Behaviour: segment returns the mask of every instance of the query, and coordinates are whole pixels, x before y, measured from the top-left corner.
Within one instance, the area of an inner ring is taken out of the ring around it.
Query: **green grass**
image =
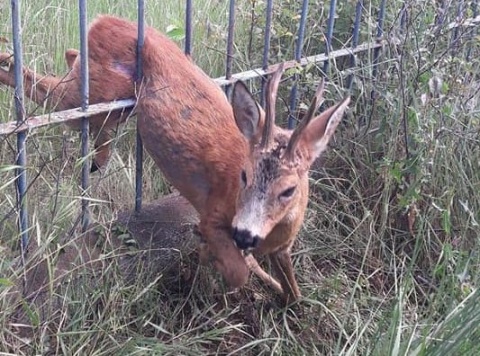
[[[240,292],[225,294],[223,285],[210,269],[193,269],[194,281],[170,283],[161,275],[150,275],[147,270],[132,286],[119,278],[119,268],[107,253],[101,257],[103,264],[91,283],[66,285],[55,299],[60,322],[39,323],[38,311],[24,307],[32,324],[38,323],[33,339],[18,340],[9,319],[15,309],[7,296],[14,275],[20,273],[13,169],[15,138],[0,139],[0,351],[18,354],[139,355],[262,354],[377,355],[476,355],[480,350],[479,265],[480,158],[478,132],[480,117],[479,34],[462,27],[456,47],[451,46],[452,31],[446,26],[455,20],[456,8],[448,8],[444,25],[432,25],[440,10],[432,2],[410,1],[407,23],[403,33],[399,27],[399,4],[388,4],[385,21],[387,45],[383,48],[376,81],[372,79],[373,63],[372,53],[358,55],[350,111],[322,165],[312,169],[310,208],[294,251],[295,271],[305,299],[291,309],[282,309],[275,294],[254,280]],[[28,203],[32,239],[44,247],[38,254],[52,270],[56,256],[61,252],[66,236],[78,236],[80,163],[78,135],[56,126],[29,134],[27,175],[30,183]],[[22,1],[24,63],[42,73],[65,73],[64,50],[78,47],[78,13],[76,1]],[[133,208],[134,184],[134,122],[119,131],[114,153],[105,172],[91,176],[92,216],[108,235],[116,213]],[[194,4],[194,59],[212,77],[223,76],[228,2],[203,0]],[[260,66],[265,2],[237,1],[234,71]],[[300,1],[284,0],[275,2],[271,63],[292,58]],[[311,0],[304,55],[323,53],[328,4]],[[183,28],[184,2],[147,2],[146,22],[164,32],[171,25]],[[355,2],[342,2],[338,8],[334,43],[336,49],[349,45]],[[344,96],[349,61],[339,60],[330,62],[327,104]],[[101,12],[136,19],[135,1],[89,1],[89,21]],[[148,157],[145,163],[144,200],[152,201],[170,189]],[[375,31],[378,1],[364,2],[361,41],[371,41]],[[300,73],[300,104],[307,104],[318,79],[318,70],[314,67]],[[0,87],[0,123],[14,120],[13,92]],[[0,37],[11,38],[9,3],[0,5]],[[287,103],[290,82],[285,82],[279,96]],[[429,85],[440,78],[439,93],[430,93]],[[0,43],[0,51],[11,50],[11,43]],[[185,260],[186,266],[195,266],[195,261]]]

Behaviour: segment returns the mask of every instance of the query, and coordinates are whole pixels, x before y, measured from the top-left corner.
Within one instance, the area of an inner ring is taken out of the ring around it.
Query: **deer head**
[[[232,224],[233,228],[233,238],[240,249],[249,249],[259,246],[264,254],[290,247],[298,230],[281,238],[277,236],[271,238],[276,241],[267,241],[269,235],[276,226],[285,225],[286,230],[291,230],[287,226],[300,226],[308,200],[308,172],[311,165],[325,150],[349,103],[349,97],[315,117],[315,112],[321,104],[324,85],[322,81],[303,120],[294,131],[283,130],[275,125],[275,102],[278,86],[283,70],[281,65],[269,81],[266,92],[266,109],[265,114],[244,84],[238,81],[233,90],[232,105],[237,126],[248,141],[250,149],[249,156],[240,176],[240,189],[237,200],[236,211]],[[263,249],[261,245],[269,246]]]

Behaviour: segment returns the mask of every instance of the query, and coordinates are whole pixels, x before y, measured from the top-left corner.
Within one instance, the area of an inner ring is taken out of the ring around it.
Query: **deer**
[[[102,15],[95,19],[88,31],[89,61],[99,65],[99,70],[91,71],[90,80],[97,84],[103,82],[106,73],[112,78],[106,81],[104,91],[119,77],[122,85],[132,84],[128,91],[136,94],[136,107],[137,125],[144,147],[166,178],[195,209],[199,217],[197,232],[202,236],[198,251],[201,264],[213,264],[230,288],[240,288],[246,284],[251,271],[281,294],[287,304],[297,301],[301,296],[292,265],[291,250],[302,225],[308,201],[308,172],[313,161],[325,151],[350,101],[349,96],[319,115],[314,115],[321,104],[324,85],[320,84],[307,113],[296,129],[292,132],[275,125],[275,101],[284,66],[278,66],[269,80],[266,92],[266,110],[262,108],[244,83],[238,80],[233,86],[231,102],[222,89],[172,41],[154,28],[147,26],[141,56],[143,75],[138,79],[131,67],[136,59],[137,27],[135,23],[114,16]],[[265,255],[271,258],[275,277],[268,273],[259,265],[257,258]],[[107,52],[102,59],[89,57],[101,53],[99,46]]]
[[[136,73],[135,48],[124,48],[125,56],[113,58],[108,51],[108,47],[94,43],[95,38],[89,38],[88,46],[90,51],[88,56],[89,70],[89,103],[94,104],[135,97],[134,74]],[[64,76],[46,75],[40,75],[27,67],[23,67],[24,87],[24,94],[30,99],[41,107],[58,111],[77,108],[81,105],[80,62],[79,51],[75,49],[68,49],[65,53],[65,60],[69,71]],[[91,136],[93,137],[95,151],[90,172],[94,172],[105,166],[110,154],[110,143],[113,137],[112,131],[120,124],[126,121],[131,114],[131,109],[118,110],[105,114],[98,114],[89,118]],[[0,83],[15,88],[14,67],[11,53],[0,53]],[[80,121],[70,121],[65,124],[74,130],[80,130],[81,126]]]
[[[199,231],[205,241],[209,256],[217,268],[233,286],[242,286],[246,281],[249,272],[243,265],[242,260],[261,278],[281,292],[287,303],[298,300],[301,294],[295,278],[291,258],[291,249],[302,224],[308,201],[308,171],[315,159],[325,151],[350,101],[348,97],[316,117],[315,113],[321,104],[324,85],[320,85],[306,115],[295,131],[288,131],[275,125],[275,101],[284,66],[279,66],[270,79],[267,89],[265,113],[242,81],[235,82],[230,105],[223,91],[173,43],[156,31],[150,28],[147,32],[142,53],[143,75],[137,103],[138,129],[146,149],[167,178],[196,209],[200,216]],[[250,252],[256,255],[270,255],[279,282],[261,269]],[[117,26],[108,27],[113,31]]]

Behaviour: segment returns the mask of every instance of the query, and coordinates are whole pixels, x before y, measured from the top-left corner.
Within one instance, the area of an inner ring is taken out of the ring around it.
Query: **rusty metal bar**
[[[20,132],[32,130],[50,125],[63,123],[76,120],[84,116],[91,116],[102,113],[107,113],[114,110],[131,109],[135,104],[135,99],[125,99],[113,102],[90,105],[86,112],[82,113],[77,108],[38,116],[27,119],[23,123],[11,122],[0,124],[0,136],[6,136]],[[285,70],[295,67],[298,65],[303,66],[316,63],[321,63],[329,59],[350,56],[362,52],[374,50],[383,46],[385,42],[381,40],[378,41],[362,44],[355,48],[351,48],[332,51],[328,57],[324,54],[315,55],[303,58],[298,62],[294,60],[283,62]],[[233,74],[228,79],[224,76],[214,79],[217,84],[221,86],[225,86],[230,85],[239,80],[250,80],[270,74],[274,72],[279,64],[269,65],[268,69],[258,68]]]

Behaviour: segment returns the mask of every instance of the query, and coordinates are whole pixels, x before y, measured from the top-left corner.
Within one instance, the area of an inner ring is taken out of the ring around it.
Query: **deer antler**
[[[308,125],[314,116],[317,110],[324,101],[323,96],[325,82],[323,78],[322,79],[318,86],[314,97],[303,119],[299,124],[293,133],[289,141],[285,154],[289,159],[293,159],[294,150],[298,140],[302,132]]]
[[[266,91],[266,105],[265,122],[261,140],[260,147],[266,148],[270,145],[272,134],[272,128],[274,124],[275,120],[275,100],[276,100],[279,83],[284,69],[284,63],[281,63],[278,68],[270,78],[268,84]]]

